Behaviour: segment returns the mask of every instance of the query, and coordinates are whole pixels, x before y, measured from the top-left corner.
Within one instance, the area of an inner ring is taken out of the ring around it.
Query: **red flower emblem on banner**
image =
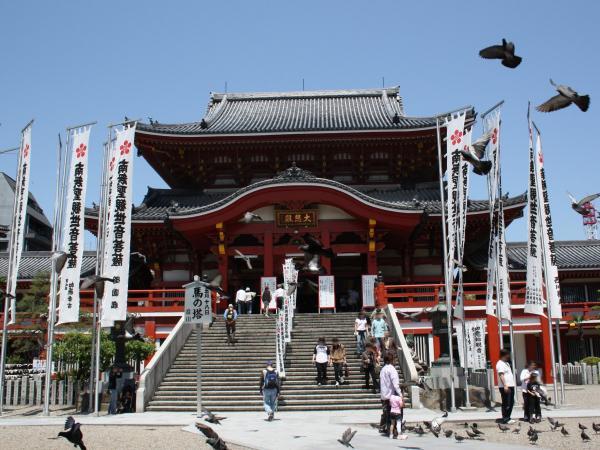
[[[464,133],[458,130],[455,130],[453,134],[452,134],[450,138],[453,146],[461,143],[461,139]]]
[[[87,147],[87,146],[82,143],[76,149],[76,157],[79,158],[84,157],[86,153]]]
[[[113,157],[112,158],[110,162],[110,171],[112,171],[113,170],[115,165],[116,159],[117,158]]]
[[[498,129],[496,128],[494,128],[492,132],[492,134],[491,138],[494,145],[497,143],[498,137]]]
[[[542,153],[539,153],[538,158],[540,164],[543,164],[543,157]]]
[[[29,154],[30,147],[28,143],[26,146],[25,144],[24,151],[24,155],[26,158]]]
[[[129,153],[130,149],[132,144],[128,141],[126,139],[120,147],[120,152],[121,156]]]

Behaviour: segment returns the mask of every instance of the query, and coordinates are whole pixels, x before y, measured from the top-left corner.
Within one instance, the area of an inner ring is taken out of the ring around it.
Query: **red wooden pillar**
[[[441,349],[440,341],[440,337],[434,334],[433,339],[433,354],[434,352],[433,359],[434,361],[438,359],[440,357]]]
[[[273,234],[271,230],[267,230],[269,231],[265,231],[264,236],[263,242],[264,248],[263,258],[264,262],[264,276],[274,276],[273,269]]]
[[[549,384],[554,382],[552,374],[551,342],[549,331],[548,326],[549,328],[548,319],[546,316],[540,316],[540,321],[542,341],[543,367],[543,373],[544,381]]]
[[[488,343],[488,350],[489,358],[491,365],[492,369],[494,369],[494,374],[495,380],[497,375],[495,369],[496,364],[500,358],[500,350],[499,331],[499,327],[498,320],[495,316],[491,315],[487,315],[486,320]]]
[[[367,273],[371,275],[377,275],[377,257],[376,248],[375,229],[376,221],[373,219],[369,219],[368,241],[367,256]]]
[[[530,334],[525,334],[525,341],[526,357],[527,361],[533,360],[537,362],[539,355],[536,335]]]
[[[228,259],[226,247],[225,233],[223,224],[224,223],[220,222],[215,225],[218,235],[218,256],[219,272],[222,278],[221,285],[222,289],[227,292],[228,288]]]
[[[156,322],[153,320],[147,320],[145,323],[144,331],[145,337],[150,339],[155,340],[156,336]]]
[[[321,242],[324,248],[330,248],[330,234],[329,229],[324,228],[321,233]],[[325,269],[325,274],[332,275],[331,270],[331,259],[322,257],[320,259],[321,266]]]

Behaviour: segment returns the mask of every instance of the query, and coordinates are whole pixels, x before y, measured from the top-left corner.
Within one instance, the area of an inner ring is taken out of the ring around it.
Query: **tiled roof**
[[[23,253],[19,267],[18,280],[29,280],[34,278],[36,274],[43,272],[51,273],[51,259],[52,252],[46,251],[40,251],[38,252],[25,252]],[[82,276],[86,276],[94,272],[96,261],[96,251],[85,251],[83,257],[82,270],[81,272]],[[6,277],[8,269],[8,252],[0,253],[0,277]]]
[[[439,188],[436,183],[424,183],[409,189],[404,189],[397,185],[365,186],[349,186],[333,180],[316,177],[309,172],[294,166],[271,179],[260,181],[239,189],[207,189],[202,191],[178,189],[156,189],[150,188],[142,204],[134,209],[133,220],[163,220],[169,217],[183,216],[208,212],[222,206],[251,191],[262,188],[293,184],[326,186],[334,189],[343,191],[369,204],[379,207],[401,211],[422,211],[431,214],[440,214]],[[469,211],[474,212],[487,210],[488,206],[487,200],[469,200]],[[505,207],[526,204],[526,194],[505,199]],[[97,209],[86,208],[86,216],[97,216]]]
[[[43,209],[39,205],[37,201],[31,191],[29,193],[28,205],[28,209],[31,214],[47,226],[51,226],[49,221],[45,215]],[[4,172],[0,172],[0,177],[3,177],[8,185],[14,193],[16,188],[16,181],[11,177]]]
[[[403,106],[398,87],[383,89],[312,91],[263,93],[212,93],[206,116],[199,122],[180,124],[164,124],[153,121],[149,124],[138,123],[136,132],[144,134],[193,135],[274,133],[324,131],[393,130],[430,128],[435,127],[435,117],[405,117]]]
[[[580,240],[578,241],[555,241],[555,245],[558,269],[562,270],[575,269],[600,269],[600,241],[596,240]],[[507,243],[507,256],[509,263],[509,269],[515,271],[521,271],[526,270],[527,246],[526,242]],[[487,266],[487,256],[486,252],[482,252],[469,257],[469,264],[477,268],[482,269]]]

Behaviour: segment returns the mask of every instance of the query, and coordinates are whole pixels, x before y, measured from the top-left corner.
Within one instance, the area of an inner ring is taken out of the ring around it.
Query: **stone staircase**
[[[286,357],[286,378],[283,382],[279,406],[280,411],[367,409],[380,409],[379,395],[363,389],[363,375],[360,371],[360,360],[355,354],[355,339],[353,333],[355,313],[340,313],[336,314],[296,314],[294,329]],[[239,342],[234,346],[227,345],[224,321],[220,316],[210,329],[203,331],[202,340],[203,379],[202,384],[203,406],[214,411],[262,411],[262,399],[258,392],[260,374],[267,360],[275,361],[275,319],[257,315],[238,316],[236,337]],[[192,332],[149,404],[147,411],[196,411],[196,333]],[[319,336],[325,337],[329,346],[333,337],[337,337],[346,347],[350,375],[347,384],[335,388],[333,368],[328,369],[328,385],[316,386],[316,371],[312,361],[313,350]]]

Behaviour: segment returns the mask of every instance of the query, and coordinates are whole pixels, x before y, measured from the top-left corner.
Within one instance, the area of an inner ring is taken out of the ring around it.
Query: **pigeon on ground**
[[[528,431],[527,433],[528,435],[537,434],[541,433],[541,431],[533,428],[533,427],[530,426]]]
[[[515,55],[515,46],[513,42],[510,42],[505,39],[502,39],[502,45],[495,45],[484,48],[479,53],[480,57],[487,59],[500,59],[502,64],[506,67],[515,69],[522,61],[522,57]]]
[[[352,431],[351,428],[347,428],[342,435],[341,439],[338,439],[338,442],[347,447],[355,448],[351,445],[351,441],[354,437],[357,432],[357,430]]]
[[[455,434],[454,436],[456,441],[460,443],[465,439],[465,437],[460,435],[456,433]]]
[[[474,433],[467,429],[468,430],[465,430],[466,433],[469,438],[472,439],[478,438],[478,435],[475,433]]]
[[[80,423],[75,422],[75,420],[71,415],[65,420],[64,430],[68,431],[62,431],[58,433],[58,437],[63,437],[65,438],[76,447],[78,447],[82,450],[86,450],[86,446],[84,444],[82,440],[83,436]]]
[[[478,436],[486,434],[484,433],[478,429],[476,424],[473,424],[471,427],[472,432]]]
[[[245,262],[248,269],[251,270],[253,269],[250,259],[250,257],[245,255],[241,252],[239,250],[235,249],[236,254]]]
[[[493,164],[489,161],[484,160],[486,146],[492,137],[492,131],[488,131],[480,137],[469,146],[466,146],[460,151],[464,159],[473,166],[473,172],[479,175],[484,175],[490,172]]]
[[[510,429],[510,427],[506,425],[499,423],[498,422],[498,427],[503,433],[509,431]]]
[[[536,433],[531,433],[533,434],[529,435],[529,440],[531,444],[535,445],[538,439],[538,434]]]
[[[585,431],[588,427],[580,423],[578,423],[578,428],[583,431],[584,429]]]
[[[218,450],[226,450],[228,449],[227,445],[211,427],[201,422],[196,422],[195,424],[196,428],[206,436],[206,441],[213,449]]]
[[[424,429],[423,429],[421,425],[418,426],[414,429],[416,430],[414,430],[417,435],[421,436],[425,434],[426,433]]]
[[[250,212],[246,212],[243,217],[242,220],[244,223],[249,223],[255,221],[262,221],[263,219],[257,214]]]
[[[202,412],[201,417],[204,417],[207,422],[220,425],[222,423],[219,421],[227,419],[226,417],[218,416],[206,409],[205,408]]]
[[[512,430],[512,433],[517,434],[519,434],[521,430],[521,423],[519,422],[515,428],[515,429]]]
[[[444,434],[446,438],[450,438],[452,436],[453,432],[453,430],[448,430],[444,431]]]
[[[592,428],[596,434],[600,433],[600,423],[596,424],[598,423],[592,423]]]
[[[566,430],[564,426],[561,429],[561,434],[564,436],[569,436],[569,432]]]
[[[586,442],[589,441],[590,441],[590,437],[586,434],[586,432],[582,430],[581,435],[580,434],[582,441]]]
[[[565,85],[558,85],[550,78],[550,83],[555,87],[558,94],[548,100],[535,108],[540,112],[550,112],[565,108],[574,103],[578,106],[580,110],[584,112],[588,110],[590,102],[590,98],[589,95],[580,95],[570,87]]]
[[[600,193],[591,194],[585,197],[578,201],[569,193],[567,193],[571,201],[571,205],[572,209],[581,215],[585,216],[589,213],[589,209],[585,205],[591,202],[600,197]]]
[[[463,426],[465,429],[469,428],[469,425],[466,421],[463,425]]]

